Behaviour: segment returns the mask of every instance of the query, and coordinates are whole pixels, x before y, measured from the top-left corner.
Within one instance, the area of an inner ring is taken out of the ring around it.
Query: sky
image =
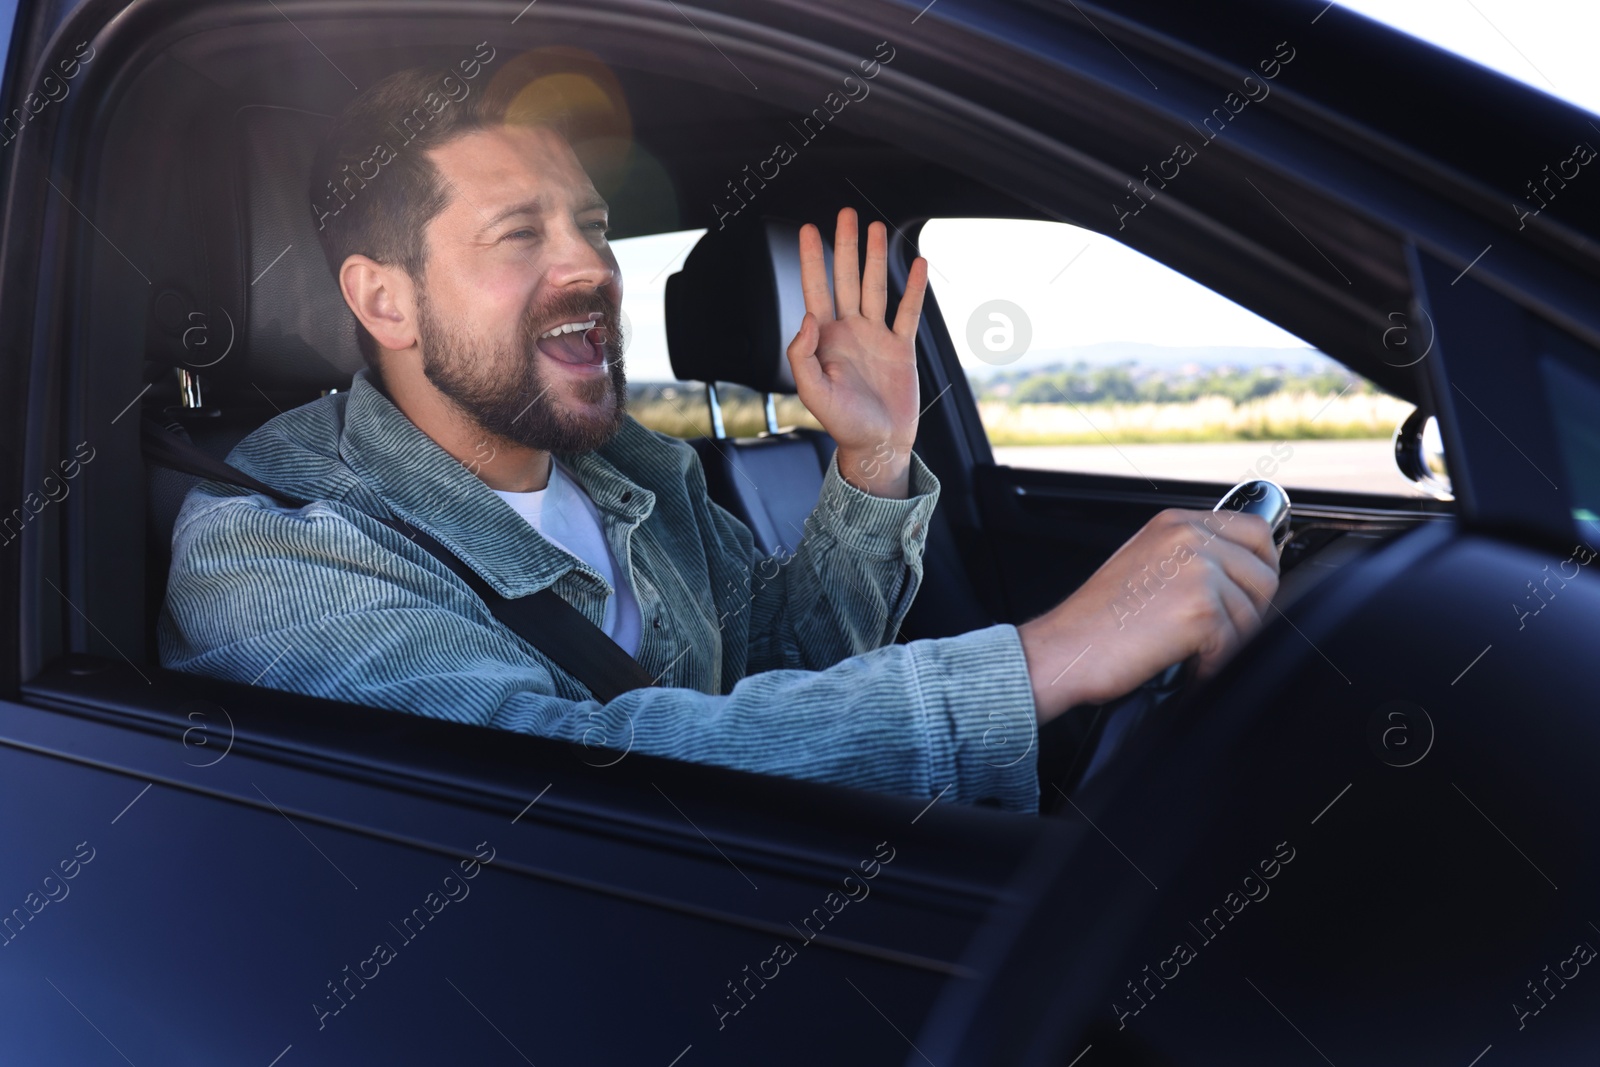
[[[664,292],[667,277],[681,268],[683,261],[703,230],[690,230],[625,239],[611,243],[622,275],[624,295],[622,303],[625,365],[629,379],[634,382],[665,382],[674,380],[665,341]]]
[[[1048,359],[1051,353],[1115,341],[1182,347],[1306,348],[1304,342],[1218,295],[1103,235],[1063,224],[1020,221],[937,220],[924,227],[921,250],[931,263],[931,282],[965,367],[976,373]],[[1338,18],[1341,9],[1356,12],[1436,44],[1533,87],[1600,114],[1600,65],[1593,53],[1600,36],[1600,0],[1344,0],[1321,17]],[[662,298],[666,277],[678,269],[700,231],[687,231],[614,242],[624,279],[629,377],[636,382],[670,381]],[[1027,338],[1026,352],[1016,352],[1019,335]]]
[[[1594,0],[1346,0],[1338,5],[1416,36],[1600,115],[1600,65],[1595,64],[1594,47],[1600,39],[1600,4]]]

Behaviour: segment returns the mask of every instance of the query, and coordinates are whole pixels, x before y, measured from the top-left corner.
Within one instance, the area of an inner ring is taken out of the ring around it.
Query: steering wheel
[[[1081,741],[1066,770],[1047,769],[1041,761],[1042,785],[1053,787],[1050,795],[1042,795],[1041,803],[1047,811],[1059,806],[1071,792],[1084,785],[1107,765],[1152,708],[1195,683],[1197,658],[1191,657],[1173,664],[1124,696],[1100,706],[1082,729]],[[1274,547],[1280,556],[1291,535],[1291,502],[1285,489],[1269,479],[1252,479],[1241,482],[1226,493],[1212,509],[1214,513],[1229,511],[1260,516],[1268,522]]]

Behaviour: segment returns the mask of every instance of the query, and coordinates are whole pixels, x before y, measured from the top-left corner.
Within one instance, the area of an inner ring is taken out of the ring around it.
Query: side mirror
[[[1398,467],[1403,476],[1429,495],[1441,500],[1454,500],[1437,419],[1420,408],[1415,410],[1397,427],[1393,440],[1394,455]]]

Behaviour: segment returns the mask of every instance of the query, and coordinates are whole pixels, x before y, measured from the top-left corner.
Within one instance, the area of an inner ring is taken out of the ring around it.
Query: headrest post
[[[775,407],[774,393],[768,392],[764,394],[764,412],[767,432],[774,436],[779,433],[779,429]]]
[[[199,377],[183,367],[175,368],[178,381],[181,407],[185,410],[198,410],[204,407]]]
[[[713,438],[720,440],[726,438],[726,433],[723,415],[715,383],[708,381],[706,385],[707,402],[710,413],[712,433]]]

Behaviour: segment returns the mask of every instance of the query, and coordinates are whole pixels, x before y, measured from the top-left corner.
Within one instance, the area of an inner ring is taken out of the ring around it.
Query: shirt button
[[[910,534],[913,538],[921,536],[923,529],[923,525],[920,523],[915,523],[910,528]]]
[[[653,628],[658,629],[662,628],[662,623],[659,615],[653,621]]]
[[[624,491],[620,497],[620,502],[627,503],[631,500],[632,495],[631,491]]]

